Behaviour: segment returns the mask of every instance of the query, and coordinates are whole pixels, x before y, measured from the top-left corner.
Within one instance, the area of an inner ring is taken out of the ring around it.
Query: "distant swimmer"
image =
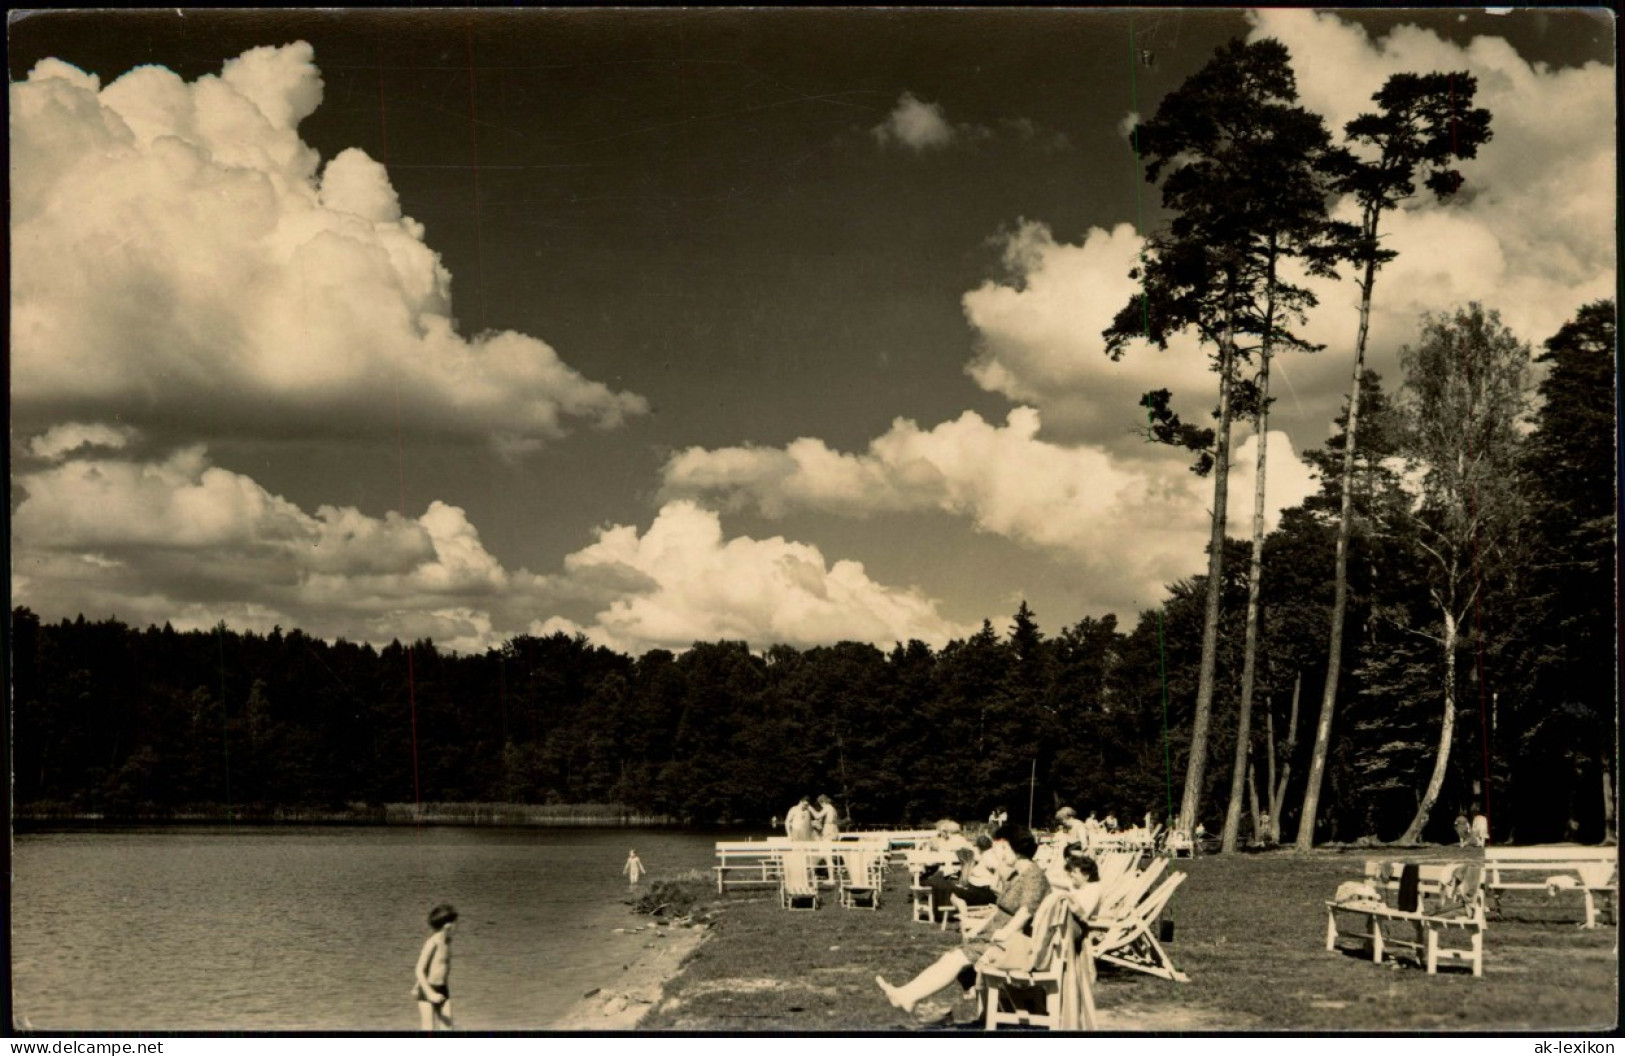
[[[643,864],[637,855],[635,850],[630,850],[628,859],[623,867],[623,874],[628,877],[630,885],[634,887],[639,883],[646,870]]]
[[[453,1030],[449,976],[452,956],[451,941],[458,915],[453,905],[441,903],[429,912],[428,922],[434,933],[425,942],[415,968],[416,984],[412,992],[418,1003],[423,1031]]]

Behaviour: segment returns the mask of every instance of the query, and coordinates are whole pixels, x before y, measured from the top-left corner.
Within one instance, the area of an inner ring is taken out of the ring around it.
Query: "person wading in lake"
[[[449,976],[451,965],[451,941],[458,913],[450,904],[441,903],[429,912],[428,923],[434,933],[426,940],[416,964],[416,984],[412,992],[418,1001],[423,1031],[453,1030]]]
[[[635,887],[640,881],[646,870],[634,849],[629,851],[629,856],[623,868],[623,874],[628,877],[630,886]]]

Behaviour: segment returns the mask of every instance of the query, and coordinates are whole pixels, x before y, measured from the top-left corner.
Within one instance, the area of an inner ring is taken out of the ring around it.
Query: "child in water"
[[[451,964],[451,940],[458,914],[453,905],[441,903],[429,912],[428,922],[434,933],[425,942],[415,967],[416,983],[412,993],[418,1001],[423,1031],[453,1030],[449,976]]]
[[[623,867],[623,873],[629,877],[629,886],[636,887],[646,871],[635,850],[630,850],[628,860]]]

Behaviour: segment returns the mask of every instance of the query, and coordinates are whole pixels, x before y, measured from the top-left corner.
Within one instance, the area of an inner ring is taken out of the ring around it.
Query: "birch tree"
[[[1433,766],[1414,816],[1398,842],[1415,843],[1420,837],[1443,785],[1454,737],[1457,708],[1457,659],[1486,579],[1503,559],[1521,518],[1521,499],[1517,482],[1521,443],[1520,424],[1526,413],[1531,350],[1500,323],[1498,314],[1475,303],[1448,316],[1429,316],[1418,344],[1400,351],[1405,379],[1399,402],[1405,421],[1405,455],[1420,489],[1411,512],[1412,539],[1425,570],[1427,590],[1439,623],[1431,629],[1415,631],[1437,642],[1440,653],[1441,722]]]
[[[1393,75],[1373,97],[1378,111],[1361,115],[1345,125],[1345,145],[1326,157],[1334,189],[1352,196],[1360,209],[1359,233],[1349,246],[1349,259],[1359,271],[1360,304],[1346,430],[1344,487],[1335,554],[1333,602],[1323,696],[1296,841],[1297,850],[1311,850],[1337,695],[1348,594],[1347,560],[1352,517],[1353,460],[1360,420],[1360,397],[1376,272],[1397,255],[1381,246],[1381,219],[1415,194],[1417,173],[1423,173],[1425,187],[1442,201],[1456,194],[1464,179],[1451,165],[1456,159],[1471,159],[1491,136],[1489,110],[1471,107],[1476,91],[1476,79],[1464,73],[1400,73]]]

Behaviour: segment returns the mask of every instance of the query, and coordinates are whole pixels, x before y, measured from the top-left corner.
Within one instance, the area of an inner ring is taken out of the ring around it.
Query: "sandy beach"
[[[683,964],[711,934],[707,925],[688,927],[649,925],[641,934],[647,937],[640,952],[623,970],[618,980],[584,996],[564,1015],[548,1028],[555,1030],[603,1031],[634,1031],[646,1014],[661,1000],[665,987],[679,972]]]

